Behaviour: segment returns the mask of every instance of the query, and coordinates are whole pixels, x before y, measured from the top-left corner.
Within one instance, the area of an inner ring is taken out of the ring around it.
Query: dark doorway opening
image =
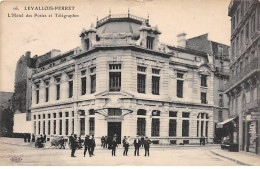
[[[121,122],[108,122],[108,137],[114,138],[113,137],[116,133],[117,137],[117,143],[120,144],[121,144]]]

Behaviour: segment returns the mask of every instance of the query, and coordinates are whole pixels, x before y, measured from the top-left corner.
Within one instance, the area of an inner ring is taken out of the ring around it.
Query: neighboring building
[[[213,85],[214,95],[214,119],[213,117],[214,123],[214,133],[214,142],[218,143],[220,142],[222,137],[226,136],[222,129],[215,128],[217,127],[217,123],[220,122],[227,120],[229,117],[229,106],[228,104],[229,100],[226,94],[224,94],[224,87],[227,82],[229,78],[230,73],[229,68],[230,59],[229,58],[229,46],[216,42],[213,41],[208,39],[208,34],[204,34],[193,38],[187,39],[186,43],[186,47],[189,48],[205,52],[209,55],[209,63],[210,65],[211,63],[214,68],[214,78],[213,82],[214,86]]]
[[[260,112],[260,73],[260,42],[259,38],[260,26],[260,2],[257,0],[250,0],[246,1],[238,0],[232,0],[229,6],[228,14],[231,18],[231,49],[232,47],[230,68],[231,72],[230,80],[226,87],[226,92],[230,99],[230,115],[235,118],[235,123],[234,130],[230,135],[233,142],[239,144],[239,151],[247,151],[259,154],[259,138],[260,132],[259,128]]]
[[[15,82],[13,100],[14,121],[13,132],[16,133],[30,133],[31,131],[31,114],[30,110],[31,106],[31,92],[32,84],[30,81],[30,79],[32,75],[32,68],[35,67],[35,59],[31,58],[30,53],[31,52],[26,52],[26,54],[22,56],[21,57],[18,61],[16,67],[15,78]]]
[[[12,103],[12,99],[13,93],[11,92],[0,92],[0,137],[5,136],[10,136],[12,135],[13,127],[13,118]]]
[[[73,133],[80,135],[93,135],[97,138],[107,135],[112,136],[116,133],[119,139],[125,136],[137,137],[135,135],[144,135],[150,137],[153,142],[161,144],[199,143],[200,137],[205,136],[209,142],[213,142],[213,123],[214,93],[213,89],[214,77],[214,67],[209,64],[207,53],[191,49],[175,47],[160,43],[159,38],[161,32],[155,27],[149,26],[149,20],[128,14],[124,15],[110,15],[98,21],[96,28],[92,25],[90,29],[82,31],[80,35],[82,47],[52,57],[51,52],[43,56],[37,57],[36,67],[32,75],[32,104],[31,108],[32,118],[32,132],[37,135],[46,134],[48,138],[57,135],[67,136]],[[181,45],[183,36],[179,35],[179,42]]]

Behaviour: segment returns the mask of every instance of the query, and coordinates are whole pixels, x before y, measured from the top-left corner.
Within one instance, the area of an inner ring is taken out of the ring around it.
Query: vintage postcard
[[[250,166],[260,165],[259,147],[260,93],[260,0],[74,0],[19,0],[2,0],[0,6],[0,118],[1,129],[0,148],[0,165],[5,166]]]

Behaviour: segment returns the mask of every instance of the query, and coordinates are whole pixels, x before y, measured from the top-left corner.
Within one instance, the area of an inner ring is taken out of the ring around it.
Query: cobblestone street
[[[76,155],[75,159],[70,157],[70,151],[66,146],[66,149],[54,149],[48,148],[42,149],[34,148],[32,143],[30,147],[29,143],[23,143],[21,139],[19,141],[18,139],[6,142],[4,139],[6,138],[0,138],[0,151],[1,165],[63,165],[61,166],[70,165],[93,165],[97,166],[112,165],[112,166],[117,165],[121,166],[126,165],[137,166],[144,165],[148,166],[153,165],[173,165],[180,166],[199,165],[208,166],[212,165],[223,166],[230,166],[239,165],[236,163],[228,160],[214,155],[209,150],[215,149],[219,149],[219,146],[215,146],[209,145],[202,147],[197,146],[193,147],[188,145],[183,147],[178,146],[166,147],[157,147],[152,145],[150,151],[150,157],[144,157],[144,149],[140,149],[140,156],[134,156],[134,150],[132,146],[129,150],[129,156],[123,156],[123,151],[122,147],[117,148],[116,157],[111,157],[111,150],[103,149],[98,146],[94,151],[95,156],[91,157],[86,156],[84,159],[83,154],[83,149],[77,150],[75,154]]]

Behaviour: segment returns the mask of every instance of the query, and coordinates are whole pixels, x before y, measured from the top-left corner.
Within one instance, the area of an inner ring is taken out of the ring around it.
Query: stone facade
[[[208,39],[208,34],[204,34],[199,36],[191,38],[186,40],[186,47],[189,48],[201,51],[208,53],[209,57],[209,64],[211,64],[214,68],[214,84],[213,88],[214,92],[214,116],[213,120],[214,120],[213,130],[214,136],[214,140],[216,143],[220,143],[221,139],[221,138],[225,136],[223,132],[222,131],[217,129],[216,127],[218,123],[227,120],[229,117],[229,100],[226,94],[224,93],[225,89],[224,87],[227,82],[229,79],[230,74],[229,65],[230,61],[229,56],[229,46],[216,42],[213,41]]]
[[[260,37],[259,33],[260,29],[260,2],[256,0],[244,1],[236,0],[232,0],[229,6],[229,15],[231,18],[231,45],[232,50],[231,55],[231,61],[230,65],[231,75],[229,83],[226,86],[226,93],[228,94],[230,101],[230,113],[231,117],[238,117],[238,123],[236,132],[234,132],[234,140],[239,146],[239,150],[251,152],[259,154],[259,133],[260,107],[259,109],[260,101],[260,82],[259,84],[260,75],[259,71],[260,65]]]
[[[201,137],[206,137],[209,143],[213,141],[214,76],[213,67],[209,63],[207,53],[195,50],[175,47],[160,42],[158,37],[161,33],[157,27],[151,27],[148,20],[128,14],[127,15],[109,16],[98,21],[96,28],[92,25],[90,29],[82,31],[80,35],[82,46],[39,63],[32,75],[32,132],[37,135],[46,134],[48,138],[57,135],[67,136],[73,133],[80,135],[95,135],[97,143],[101,137],[106,135],[110,136],[117,134],[119,138],[126,136],[147,135],[154,143],[165,144],[198,144]],[[202,76],[205,81],[202,86]],[[118,26],[122,29],[117,30]]]

